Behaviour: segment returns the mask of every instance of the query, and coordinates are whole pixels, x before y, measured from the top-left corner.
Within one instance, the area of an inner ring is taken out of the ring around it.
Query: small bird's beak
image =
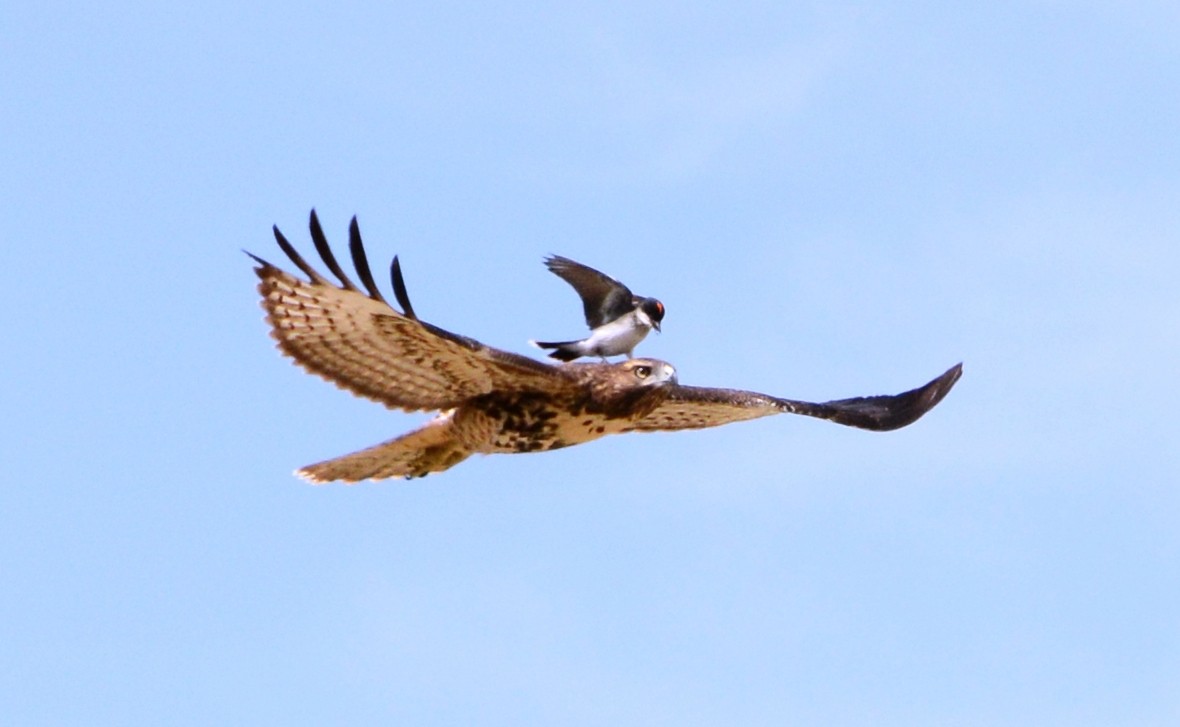
[[[653,328],[657,331],[657,333],[663,332],[661,330],[661,326],[660,322],[656,321],[653,321],[652,324]]]

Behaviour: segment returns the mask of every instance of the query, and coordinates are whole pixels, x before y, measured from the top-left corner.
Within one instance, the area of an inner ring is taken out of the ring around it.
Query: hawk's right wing
[[[668,431],[705,428],[782,413],[799,414],[829,420],[843,425],[878,431],[897,429],[913,423],[942,400],[962,375],[962,365],[958,364],[924,386],[901,394],[852,398],[819,403],[789,400],[749,391],[685,386],[675,386],[667,399],[649,415],[631,425],[626,431]]]

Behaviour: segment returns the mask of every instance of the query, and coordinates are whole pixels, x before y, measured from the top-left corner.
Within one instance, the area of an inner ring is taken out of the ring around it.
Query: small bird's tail
[[[352,483],[367,479],[381,479],[393,477],[421,477],[431,473],[444,471],[465,460],[472,452],[459,443],[454,435],[451,417],[448,413],[436,418],[420,428],[391,440],[357,452],[304,467],[298,470],[296,474],[315,484],[337,481]]]
[[[552,358],[560,361],[567,362],[573,361],[585,354],[579,348],[580,341],[554,342],[543,342],[530,339],[529,343],[534,346],[541,349],[553,349],[548,355]]]

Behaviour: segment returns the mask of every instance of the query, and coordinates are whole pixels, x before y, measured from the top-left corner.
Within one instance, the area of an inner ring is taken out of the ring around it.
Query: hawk
[[[561,256],[551,256],[545,260],[547,268],[571,285],[582,299],[586,323],[591,330],[591,335],[583,340],[556,342],[529,341],[541,349],[553,349],[549,356],[557,360],[569,362],[584,356],[600,356],[605,363],[607,357],[623,354],[632,359],[634,349],[653,328],[660,333],[660,325],[665,313],[664,305],[656,298],[635,296],[627,286],[590,267]]]
[[[293,275],[252,254],[266,316],[278,348],[306,370],[357,395],[399,410],[440,412],[424,426],[373,447],[301,468],[297,474],[315,483],[420,476],[447,470],[474,454],[541,452],[585,443],[610,434],[698,429],[783,413],[807,415],[858,428],[881,431],[900,428],[914,422],[942,400],[962,374],[960,363],[924,386],[898,395],[861,397],[818,403],[796,401],[748,391],[680,385],[673,365],[654,359],[631,359],[618,363],[548,363],[494,348],[420,320],[412,308],[396,256],[389,273],[400,313],[385,300],[372,277],[355,216],[350,225],[350,253],[363,290],[352,281],[335,258],[313,209],[309,228],[316,251],[338,282],[330,280],[306,262],[276,226],[273,231],[279,247],[308,280]]]

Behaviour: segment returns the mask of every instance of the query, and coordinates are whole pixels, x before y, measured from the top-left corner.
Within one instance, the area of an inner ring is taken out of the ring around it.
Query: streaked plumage
[[[354,284],[334,257],[313,210],[310,222],[311,236],[321,259],[340,283],[329,280],[307,263],[275,226],[274,233],[280,248],[310,280],[303,280],[253,255],[263,306],[280,350],[303,368],[351,392],[399,410],[441,412],[421,428],[365,450],[304,467],[297,473],[314,482],[422,476],[448,469],[475,453],[519,453],[549,450],[584,443],[612,433],[705,428],[780,413],[802,414],[870,430],[891,430],[910,424],[943,399],[962,373],[958,365],[924,386],[896,396],[861,397],[820,403],[794,401],[746,391],[680,386],[673,366],[654,359],[632,359],[616,364],[597,363],[551,364],[490,347],[420,320],[411,307],[396,256],[390,271],[399,313],[381,295],[370,272],[355,217],[350,225],[350,252],[363,289]]]
[[[557,342],[530,341],[534,345],[543,349],[552,349],[551,358],[568,362],[584,356],[599,356],[605,361],[609,356],[624,355],[631,359],[635,347],[645,338],[653,327],[658,332],[665,313],[663,304],[655,298],[634,295],[627,286],[595,269],[561,256],[551,256],[545,260],[547,268],[571,285],[582,299],[586,322],[592,332],[586,339]]]

